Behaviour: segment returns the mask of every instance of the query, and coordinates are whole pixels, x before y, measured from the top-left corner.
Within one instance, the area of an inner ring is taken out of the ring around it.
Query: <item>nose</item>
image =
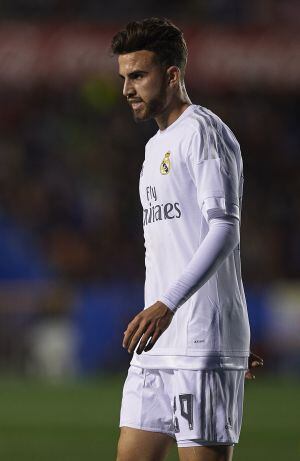
[[[123,91],[123,95],[127,98],[134,95],[135,93],[134,86],[133,88],[132,84],[129,79],[125,79],[124,82]]]

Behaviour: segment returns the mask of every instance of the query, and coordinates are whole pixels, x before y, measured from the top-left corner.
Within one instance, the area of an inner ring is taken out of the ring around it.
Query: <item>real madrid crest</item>
[[[164,157],[161,163],[160,167],[160,171],[162,175],[165,175],[169,173],[171,167],[170,158],[170,152],[167,152]]]

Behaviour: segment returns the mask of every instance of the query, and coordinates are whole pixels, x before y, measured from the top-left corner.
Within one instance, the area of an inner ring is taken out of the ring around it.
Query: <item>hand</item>
[[[133,352],[140,340],[140,343],[136,352],[140,354],[144,351],[149,351],[154,345],[163,332],[167,329],[171,322],[174,314],[166,305],[159,301],[148,308],[140,312],[129,324],[125,332],[124,331],[123,347],[128,350],[129,354]]]
[[[255,368],[261,368],[263,365],[263,359],[256,355],[250,352],[250,355],[248,361],[248,370],[246,371],[245,378],[250,380],[255,379],[255,376],[252,371],[254,367]]]

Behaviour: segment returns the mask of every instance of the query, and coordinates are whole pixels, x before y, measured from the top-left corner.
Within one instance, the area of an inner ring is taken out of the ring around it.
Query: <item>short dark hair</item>
[[[117,33],[112,39],[111,48],[114,55],[121,55],[136,51],[145,50],[151,51],[155,53],[160,64],[168,67],[174,65],[178,67],[184,76],[187,59],[187,46],[182,31],[169,20],[164,18],[148,18],[141,21],[134,21],[127,24],[125,28]]]

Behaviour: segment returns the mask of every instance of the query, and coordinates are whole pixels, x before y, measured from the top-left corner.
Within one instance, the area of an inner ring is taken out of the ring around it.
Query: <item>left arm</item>
[[[140,343],[136,352],[139,354],[152,348],[162,333],[168,328],[177,309],[185,302],[214,274],[225,259],[237,245],[239,241],[239,222],[236,218],[228,217],[213,219],[209,220],[209,230],[205,238],[179,278],[170,286],[165,294],[154,304],[148,308],[140,312],[129,324],[124,334],[123,347],[127,349],[129,353],[133,352],[140,341]]]

